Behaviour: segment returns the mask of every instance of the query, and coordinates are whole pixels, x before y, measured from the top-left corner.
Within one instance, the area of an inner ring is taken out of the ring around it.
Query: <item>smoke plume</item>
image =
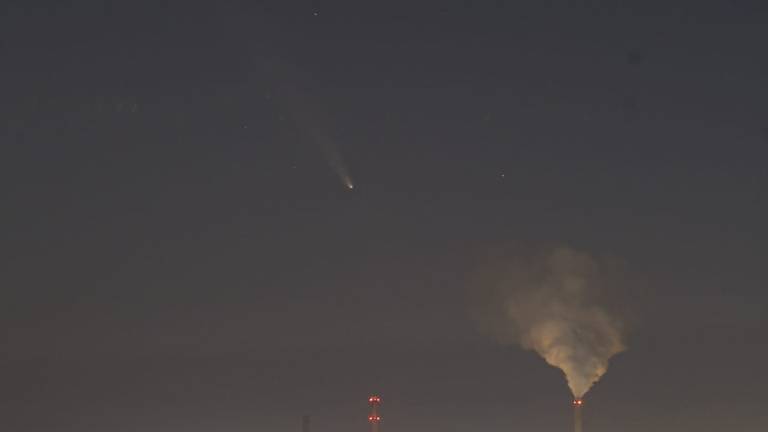
[[[487,284],[483,297],[484,305],[479,311],[483,325],[505,343],[515,342],[525,349],[535,351],[549,364],[562,370],[574,397],[581,398],[606,371],[611,357],[625,349],[621,323],[598,304],[597,296],[604,281],[597,261],[588,254],[575,251],[569,248],[559,247],[534,256],[519,256],[505,262],[500,272],[494,271],[493,281],[487,281],[488,275],[483,277]]]

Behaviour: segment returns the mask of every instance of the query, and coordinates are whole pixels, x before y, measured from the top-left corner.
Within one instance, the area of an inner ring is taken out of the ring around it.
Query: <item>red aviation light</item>
[[[371,410],[369,414],[368,421],[375,424],[381,421],[381,417],[379,415],[378,411],[378,407],[381,402],[381,398],[377,395],[373,395],[369,397],[368,401],[371,407]]]
[[[583,400],[581,399],[576,399],[573,401],[573,405],[575,406],[579,406],[583,405]]]

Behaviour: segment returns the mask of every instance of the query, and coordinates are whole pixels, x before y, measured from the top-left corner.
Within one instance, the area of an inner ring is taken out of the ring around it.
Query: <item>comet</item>
[[[281,115],[290,118],[294,127],[299,130],[305,141],[320,150],[326,162],[345,188],[349,190],[354,189],[354,182],[340,150],[339,139],[335,132],[337,123],[330,115],[331,110],[315,97],[313,97],[311,89],[297,87],[295,83],[301,81],[284,66],[273,65],[270,81],[274,83],[269,94],[269,98],[274,100]]]
[[[343,185],[350,190],[354,189],[354,183],[347,167],[338,148],[333,141],[327,138],[327,136],[318,131],[315,135],[317,140],[321,143],[326,161],[331,169],[337,176]]]

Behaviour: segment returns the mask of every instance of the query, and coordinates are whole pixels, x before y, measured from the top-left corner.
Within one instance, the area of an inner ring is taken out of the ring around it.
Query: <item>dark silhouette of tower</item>
[[[578,398],[573,401],[574,413],[574,432],[582,432],[582,413],[583,399]]]
[[[368,401],[371,408],[368,420],[371,425],[371,432],[379,432],[379,425],[381,418],[379,412],[379,407],[381,400],[379,396],[374,395],[370,396]]]

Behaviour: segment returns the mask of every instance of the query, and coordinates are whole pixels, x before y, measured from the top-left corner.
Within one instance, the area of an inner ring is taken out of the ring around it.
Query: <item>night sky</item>
[[[609,291],[616,310],[628,324],[627,351],[614,357],[606,376],[586,395],[585,431],[755,432],[768,430],[768,278],[766,274],[768,202],[768,11],[761,1],[346,1],[5,1],[0,6],[0,305],[0,429],[17,432],[284,432],[300,430],[302,415],[311,413],[313,432],[367,431],[367,397],[374,392],[382,396],[382,432],[551,432],[571,430],[571,397],[561,373],[528,350],[498,343],[478,328],[470,306],[491,251],[564,245],[621,263],[622,279]],[[345,188],[328,148],[349,171],[356,188]]]

